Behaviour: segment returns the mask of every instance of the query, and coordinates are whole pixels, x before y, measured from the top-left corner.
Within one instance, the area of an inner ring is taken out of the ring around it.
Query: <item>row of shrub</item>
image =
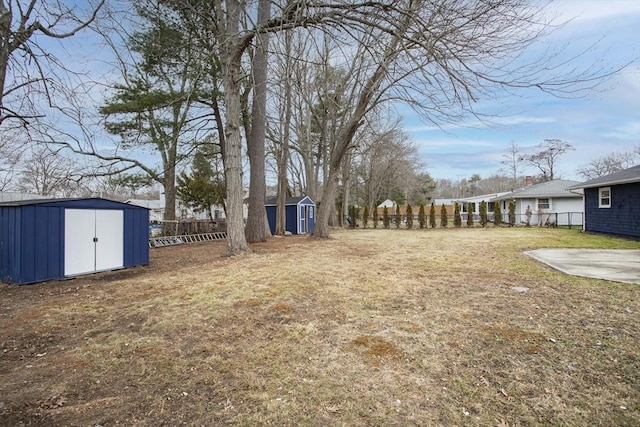
[[[400,212],[399,204],[395,214],[389,212],[388,207],[384,207],[382,217],[378,217],[377,213],[370,215],[368,206],[365,206],[361,216],[358,207],[352,206],[349,209],[350,220],[349,224],[351,228],[356,228],[359,219],[363,227],[367,229],[370,219],[374,228],[378,228],[380,220],[382,223],[382,227],[389,229],[393,223],[396,228],[400,228],[402,222],[403,216]],[[428,227],[433,228],[437,228],[436,213],[436,207],[434,203],[431,203],[427,217],[425,204],[421,202],[417,216],[418,228],[423,229]],[[481,201],[479,207],[479,224],[484,228],[489,222],[487,208],[487,202]],[[457,228],[462,227],[462,217],[459,203],[455,201],[454,205],[453,226]],[[410,229],[414,228],[414,222],[415,216],[411,205],[407,205],[406,210],[406,218],[405,222],[406,228]],[[515,207],[515,201],[510,201],[508,209],[508,222],[504,225],[514,226],[516,221]],[[440,227],[445,228],[449,226],[449,216],[445,205],[443,204],[440,209]],[[494,209],[494,215],[493,222],[495,226],[501,226],[503,222],[500,204],[496,203]],[[466,221],[466,226],[472,228],[475,224],[473,213],[468,213]]]

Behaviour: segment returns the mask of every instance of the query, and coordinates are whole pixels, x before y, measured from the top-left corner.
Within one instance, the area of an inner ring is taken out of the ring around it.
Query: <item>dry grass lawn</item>
[[[634,285],[563,275],[522,254],[523,250],[547,247],[640,248],[640,242],[582,234],[574,230],[489,228],[448,230],[337,230],[329,241],[303,237],[274,238],[254,246],[255,254],[223,258],[224,243],[203,243],[151,250],[151,266],[23,287],[0,284],[0,424],[15,426],[163,426],[264,425],[287,426],[415,426],[444,425],[511,426],[546,425],[640,425],[640,290]],[[529,288],[525,294],[512,289],[517,286]]]

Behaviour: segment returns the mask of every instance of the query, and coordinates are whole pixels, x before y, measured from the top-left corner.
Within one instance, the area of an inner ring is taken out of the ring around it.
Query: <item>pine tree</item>
[[[424,202],[421,202],[420,205],[419,212],[418,216],[419,226],[420,229],[424,229],[426,224],[426,220],[425,207]]]
[[[430,208],[429,219],[430,227],[433,228],[437,227],[436,226],[436,223],[435,206],[433,201]]]
[[[473,220],[474,212],[474,206],[471,202],[467,202],[467,227],[473,227],[474,223],[474,218]]]
[[[454,202],[454,226],[457,228],[461,227],[462,221],[460,210],[460,206],[458,202]]]
[[[353,205],[349,207],[349,212],[350,222],[349,224],[350,228],[356,228],[357,224],[358,214],[358,209],[354,206]]]
[[[383,212],[383,224],[385,229],[388,229],[390,224],[390,219],[389,212],[387,206],[385,206]]]
[[[373,223],[374,228],[377,229],[379,220],[378,214],[377,207],[374,207],[372,211],[372,215]]]
[[[406,213],[407,217],[406,221],[406,225],[407,229],[412,229],[413,227],[413,216],[412,207],[409,203],[407,206]]]
[[[515,226],[515,222],[516,218],[515,211],[516,208],[515,201],[511,200],[509,203],[509,209],[508,207],[509,215],[508,213],[509,219],[509,224],[511,227]]]
[[[367,228],[369,215],[369,210],[367,205],[365,205],[363,212],[362,220],[363,228]]]
[[[484,227],[485,227],[487,223],[487,205],[485,201],[482,201],[479,208],[480,212],[480,222],[483,228]]]
[[[500,226],[502,223],[502,218],[501,205],[499,201],[495,203],[494,212],[494,226]]]
[[[442,228],[446,228],[448,223],[447,212],[447,210],[445,204],[443,203],[441,207],[440,223]]]

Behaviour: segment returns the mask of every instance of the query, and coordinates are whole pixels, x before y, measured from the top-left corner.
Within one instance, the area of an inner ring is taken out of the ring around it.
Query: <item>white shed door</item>
[[[96,210],[96,217],[95,227],[96,247],[95,270],[98,271],[123,267],[123,249],[124,223],[122,210]]]
[[[103,210],[65,209],[65,224],[64,275],[69,276],[123,267],[123,210]]]

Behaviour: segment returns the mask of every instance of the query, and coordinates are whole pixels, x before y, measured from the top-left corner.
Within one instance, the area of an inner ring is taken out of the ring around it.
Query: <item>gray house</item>
[[[572,186],[571,190],[583,189],[584,195],[584,211],[585,219],[583,227],[583,231],[595,232],[634,238],[640,238],[640,165]]]
[[[562,225],[581,224],[583,212],[582,195],[578,191],[571,192],[569,188],[577,184],[577,181],[562,180],[558,179],[527,186],[521,189],[495,197],[489,202],[500,203],[503,215],[503,221],[507,221],[508,203],[513,200],[516,206],[516,217],[518,222],[528,222],[532,225],[543,225],[547,224]],[[531,216],[527,219],[527,208],[531,212]]]

